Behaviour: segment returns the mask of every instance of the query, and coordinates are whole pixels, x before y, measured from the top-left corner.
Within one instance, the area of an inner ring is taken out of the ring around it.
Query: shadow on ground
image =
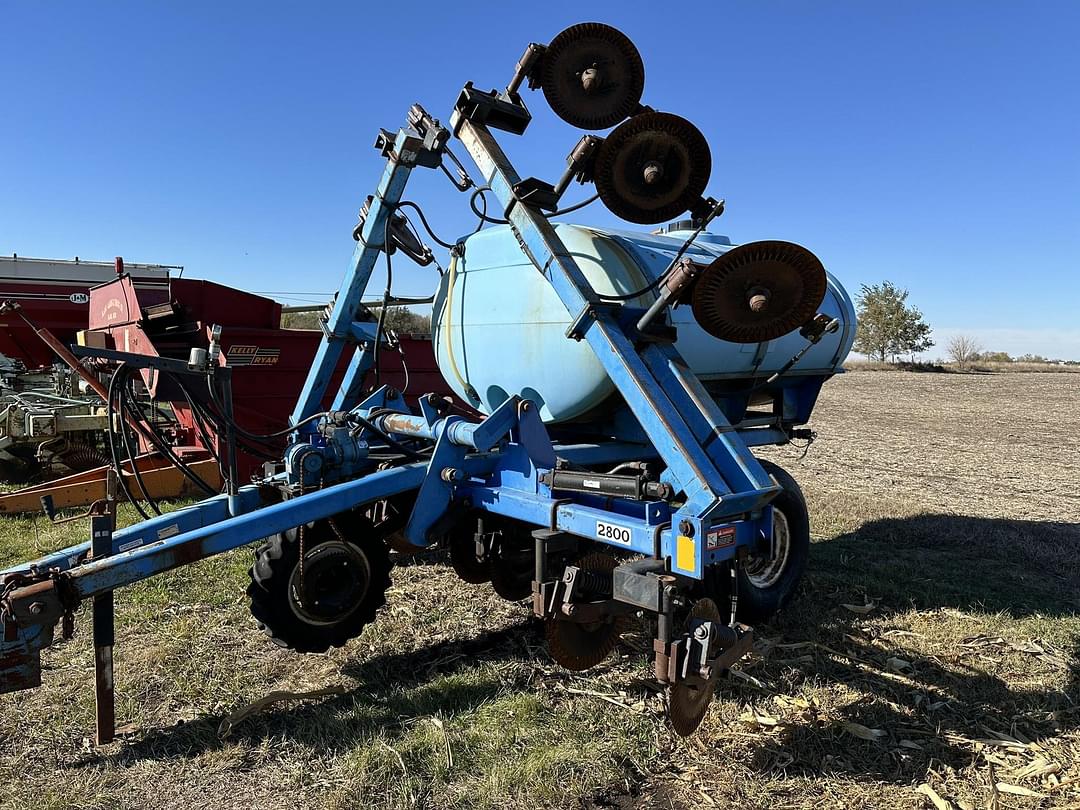
[[[767,704],[777,695],[844,694],[835,706],[809,710],[786,725],[786,733],[751,749],[747,763],[753,772],[776,776],[842,774],[849,778],[904,783],[924,781],[928,770],[943,763],[958,769],[973,762],[969,740],[1001,734],[1033,742],[1059,736],[1079,725],[1080,677],[1077,666],[1079,624],[1061,631],[1061,621],[1080,617],[1079,526],[1065,523],[1001,520],[929,514],[868,522],[857,530],[815,544],[803,590],[787,611],[759,633],[766,652],[745,668],[760,684],[730,680],[717,690],[722,702]],[[468,710],[508,690],[504,680],[438,678],[439,687],[419,688],[440,676],[469,672],[483,662],[545,663],[536,623],[528,620],[505,629],[349,663],[342,672],[357,683],[349,693],[316,705],[277,709],[241,724],[232,738],[256,743],[270,735],[333,748],[385,728],[399,728],[411,718]],[[106,759],[124,764],[143,758],[187,757],[225,745],[216,736],[220,717],[207,717],[176,727],[150,730]],[[641,692],[636,672],[618,665],[602,673],[609,687]],[[706,757],[734,743],[716,726],[705,729]],[[844,722],[881,730],[884,737],[868,741],[843,731]],[[526,673],[508,688],[528,692],[535,668],[519,667]],[[1001,637],[973,629],[984,620],[1002,626]],[[843,607],[873,604],[865,616]],[[622,806],[633,796],[604,796]],[[1054,641],[1039,637],[1043,630],[1061,636]],[[1039,687],[1021,688],[1009,683],[1039,682]],[[908,663],[891,670],[889,658]],[[83,765],[102,762],[93,756]]]
[[[109,756],[92,755],[80,761],[80,766],[96,765],[106,760],[125,765],[141,759],[185,758],[241,742],[256,744],[269,737],[287,738],[312,748],[337,749],[386,729],[401,730],[413,718],[464,713],[507,692],[506,680],[495,677],[464,678],[437,678],[476,669],[484,661],[531,661],[530,650],[543,642],[539,626],[531,617],[498,631],[481,633],[471,638],[446,640],[412,652],[380,654],[362,661],[348,661],[340,672],[355,682],[355,687],[341,695],[312,704],[297,703],[264,711],[238,723],[224,742],[217,734],[223,716],[208,716],[173,726],[150,729]],[[511,683],[511,688],[526,687]]]
[[[1080,571],[1073,561],[1080,550],[1080,525],[928,514],[867,522],[857,530],[815,545],[803,595],[762,634],[775,634],[789,652],[775,651],[751,672],[795,692],[820,680],[855,692],[838,719],[885,732],[880,740],[868,741],[837,728],[837,718],[825,724],[815,721],[812,710],[787,728],[787,734],[754,752],[753,769],[811,776],[841,772],[850,777],[901,782],[924,781],[928,769],[941,763],[959,769],[973,762],[971,740],[1004,735],[1027,743],[1053,738],[1080,726],[1080,645]],[[849,610],[871,604],[875,607],[864,615]]]

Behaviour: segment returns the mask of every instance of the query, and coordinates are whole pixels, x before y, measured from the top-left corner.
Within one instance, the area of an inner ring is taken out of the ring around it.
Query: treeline
[[[404,306],[393,306],[388,309],[384,323],[384,329],[401,334],[431,334],[431,319],[429,315],[421,315],[410,310]],[[281,327],[289,329],[318,329],[321,312],[288,312],[282,314]],[[379,316],[376,308],[373,315]]]
[[[972,362],[1019,363],[1029,363],[1063,365],[1080,365],[1080,360],[1061,360],[1049,358],[1036,354],[1025,354],[1017,356],[1012,356],[1006,352],[998,351],[975,352],[971,358]]]

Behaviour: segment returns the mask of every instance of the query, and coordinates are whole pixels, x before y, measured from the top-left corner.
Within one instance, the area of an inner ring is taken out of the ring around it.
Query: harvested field
[[[1080,449],[1080,378],[1070,374],[945,375],[859,372],[827,383],[813,425],[821,434],[804,459],[791,447],[765,453],[791,471],[807,492],[816,544],[802,592],[788,611],[760,630],[756,651],[722,686],[698,735],[678,740],[664,727],[662,699],[649,687],[646,635],[632,632],[606,664],[580,676],[553,666],[524,607],[499,600],[487,586],[476,586],[474,601],[437,556],[398,568],[382,617],[348,648],[307,658],[278,650],[256,632],[242,596],[251,552],[242,549],[119,593],[118,712],[124,740],[99,750],[88,746],[93,720],[92,662],[85,610],[75,639],[47,652],[44,689],[0,697],[0,808],[221,807],[663,807],[1080,807],[1080,504],[1075,481]],[[71,542],[79,529],[6,518],[0,531],[0,565]],[[224,716],[275,689],[302,690],[339,685],[343,693],[315,702],[282,704],[239,722],[224,740],[217,731]]]

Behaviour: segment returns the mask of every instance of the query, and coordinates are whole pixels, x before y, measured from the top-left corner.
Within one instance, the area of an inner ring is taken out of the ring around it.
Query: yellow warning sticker
[[[696,572],[696,553],[695,543],[693,539],[684,535],[678,535],[676,546],[676,568],[685,571]]]

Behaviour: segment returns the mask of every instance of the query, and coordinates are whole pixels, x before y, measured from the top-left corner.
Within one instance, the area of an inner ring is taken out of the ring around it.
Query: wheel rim
[[[323,626],[336,624],[345,619],[357,609],[367,593],[371,578],[371,568],[366,556],[356,547],[341,541],[329,541],[317,545],[305,553],[302,566],[299,562],[293,570],[289,583],[289,604],[294,614],[306,623]]]
[[[786,516],[779,508],[773,508],[773,533],[772,546],[774,550],[774,557],[750,557],[744,567],[744,571],[749,581],[755,588],[764,589],[775,585],[784,574],[791,551],[791,532]]]

